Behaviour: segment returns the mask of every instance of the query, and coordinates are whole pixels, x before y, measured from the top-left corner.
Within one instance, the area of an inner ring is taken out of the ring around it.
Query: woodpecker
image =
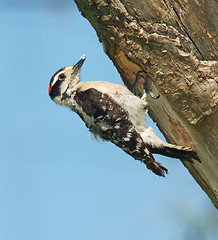
[[[100,137],[104,141],[110,141],[137,160],[142,162],[152,171],[156,174],[164,177],[168,170],[155,160],[152,153],[156,153],[175,158],[190,159],[194,158],[199,160],[196,153],[190,147],[178,146],[166,143],[156,136],[152,128],[146,126],[146,114],[148,105],[143,95],[143,99],[136,96],[126,88],[120,85],[102,81],[88,82],[80,82],[80,70],[86,58],[84,54],[79,61],[74,66],[61,68],[51,78],[48,88],[49,95],[52,100],[59,105],[68,107],[79,115],[84,122],[86,126],[96,137]]]

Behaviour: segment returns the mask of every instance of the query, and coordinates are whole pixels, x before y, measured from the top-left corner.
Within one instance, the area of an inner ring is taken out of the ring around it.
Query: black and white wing
[[[154,159],[147,145],[144,141],[131,122],[128,112],[117,102],[107,94],[96,89],[96,88],[91,87],[86,89],[78,88],[74,93],[74,97],[75,107],[72,109],[77,112],[91,132],[98,136],[100,136],[103,140],[110,141],[119,147],[128,154],[132,156],[134,159],[139,160],[146,164],[147,168],[151,170],[156,174],[160,176],[164,176],[164,173],[167,173],[167,169],[163,167],[158,163]]]

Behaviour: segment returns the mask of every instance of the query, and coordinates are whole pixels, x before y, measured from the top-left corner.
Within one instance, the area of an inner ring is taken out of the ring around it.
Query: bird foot
[[[139,89],[141,84],[141,88],[143,88],[142,94],[140,95],[142,95],[141,99],[145,101],[147,100],[147,93],[149,93],[150,94],[152,98],[157,99],[161,96],[158,94],[157,96],[153,93],[149,83],[150,81],[150,79],[147,73],[144,77],[142,74],[143,72],[144,74],[146,73],[142,71],[138,71],[136,74],[136,78],[134,83],[133,86],[133,93],[137,96],[141,93],[138,93],[138,87]],[[143,82],[139,83],[140,79],[143,79]]]

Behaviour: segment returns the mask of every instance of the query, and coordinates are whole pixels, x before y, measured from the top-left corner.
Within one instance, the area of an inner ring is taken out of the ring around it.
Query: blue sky
[[[1,32],[0,45],[1,90],[0,99],[1,108],[0,129],[0,239],[7,240],[51,240],[66,239],[89,240],[112,239],[116,240],[173,239],[183,239],[190,226],[199,227],[199,217],[204,220],[216,211],[208,198],[179,161],[155,155],[156,159],[169,169],[169,174],[165,179],[159,177],[148,171],[144,165],[136,161],[112,144],[98,142],[91,137],[84,124],[75,113],[60,107],[50,100],[47,91],[49,80],[56,70],[64,66],[74,65],[85,52],[87,58],[82,70],[82,81],[102,80],[122,84],[120,77],[112,63],[104,52],[95,32],[87,20],[82,17],[72,1],[45,0],[41,1],[27,1],[0,0],[0,28]],[[150,119],[148,124],[156,129],[157,134],[160,135]],[[204,235],[216,239],[215,235],[211,236],[209,232]],[[213,232],[217,233],[217,228],[213,227]]]

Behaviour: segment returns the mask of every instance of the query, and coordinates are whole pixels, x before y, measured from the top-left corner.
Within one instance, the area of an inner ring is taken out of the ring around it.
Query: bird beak
[[[80,61],[79,61],[73,66],[73,70],[72,75],[77,75],[77,74],[81,68],[86,58],[85,54],[81,57]]]
[[[77,62],[72,68],[70,67],[72,72],[71,73],[71,77],[69,85],[70,88],[72,88],[80,82],[80,70],[85,60],[86,59],[85,54],[81,57],[80,61]]]

